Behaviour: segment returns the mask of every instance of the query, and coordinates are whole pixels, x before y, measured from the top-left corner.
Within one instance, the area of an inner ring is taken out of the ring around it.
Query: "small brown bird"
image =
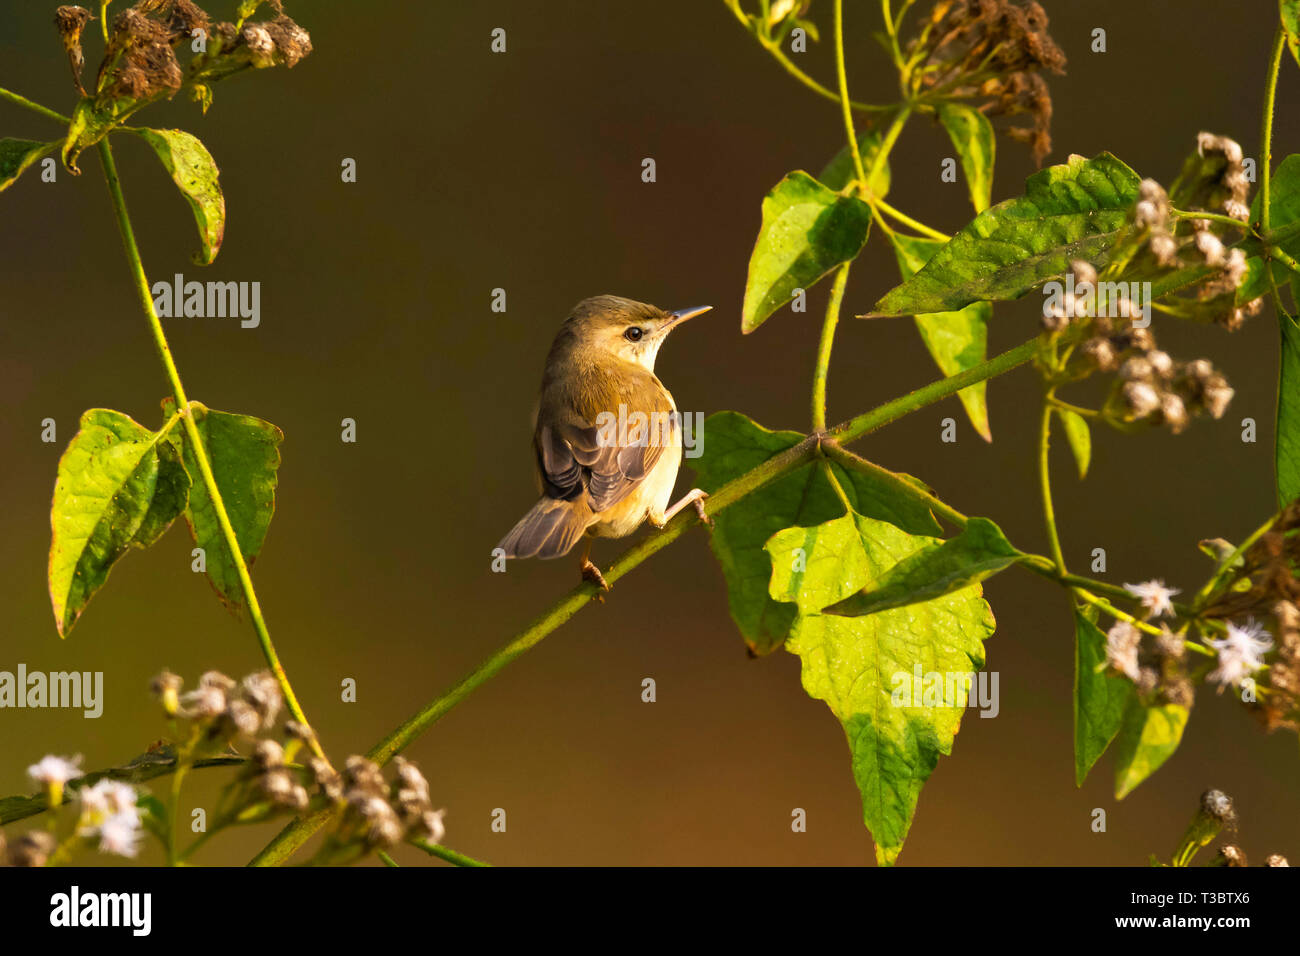
[[[654,373],[655,358],[667,335],[681,323],[712,308],[707,306],[667,312],[648,304],[604,294],[579,302],[561,328],[548,353],[535,419],[534,450],[542,496],[499,545],[507,558],[559,558],[586,535],[580,561],[583,578],[608,591],[609,585],[589,556],[592,537],[626,537],[646,520],[660,528],[686,505],[693,505],[704,523],[713,524],[702,507],[706,494],[697,487],[668,508],[682,456],[682,430],[672,396]]]

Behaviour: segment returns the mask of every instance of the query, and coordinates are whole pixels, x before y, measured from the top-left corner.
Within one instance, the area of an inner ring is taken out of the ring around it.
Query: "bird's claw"
[[[704,504],[707,494],[703,494],[692,502],[694,508],[699,518],[700,522],[712,531],[715,525],[714,519],[708,515]]]
[[[595,585],[603,592],[609,592],[611,587],[597,566],[589,560],[584,560],[581,566],[581,574],[584,581]],[[603,594],[596,594],[596,600],[603,603]]]

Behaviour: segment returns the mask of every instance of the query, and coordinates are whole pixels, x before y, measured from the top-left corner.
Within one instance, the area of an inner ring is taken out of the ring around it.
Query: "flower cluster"
[[[1035,160],[1041,163],[1051,149],[1052,100],[1042,72],[1064,73],[1066,58],[1048,32],[1048,17],[1039,2],[1018,3],[1011,0],[940,0],[909,48],[909,56],[921,62],[916,74],[920,90],[977,101],[978,108],[990,115],[1028,115],[1032,123],[1026,127],[1010,127],[1007,135],[1029,143]]]
[[[238,682],[217,671],[209,671],[200,676],[196,689],[181,694],[182,679],[165,670],[151,682],[151,688],[168,715],[182,717],[202,729],[209,744],[225,744],[239,736],[252,737],[271,728],[275,723],[282,705],[282,695],[277,682],[269,670],[248,675]]]
[[[85,59],[80,40],[87,21],[94,19],[89,10],[73,5],[58,7],[56,25],[68,55],[76,87],[82,96],[93,96],[96,109],[110,111],[120,119],[141,106],[158,99],[171,97],[187,84],[205,110],[211,101],[210,83],[248,68],[260,69],[281,64],[291,67],[312,51],[310,35],[284,13],[281,0],[266,0],[276,15],[266,22],[212,23],[208,14],[190,0],[141,0],[114,16],[92,94],[87,94],[81,77]],[[197,54],[183,67],[176,53],[188,44]]]
[[[433,810],[427,782],[414,764],[400,757],[395,758],[396,775],[391,784],[387,782],[377,764],[361,756],[351,756],[347,761],[342,776],[340,798],[347,807],[340,830],[341,843],[359,841],[370,847],[390,847],[405,840],[422,839],[435,843],[441,842],[444,833],[443,810]]]

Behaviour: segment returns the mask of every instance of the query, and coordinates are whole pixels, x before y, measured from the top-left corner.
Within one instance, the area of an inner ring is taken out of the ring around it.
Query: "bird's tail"
[[[592,512],[584,500],[564,501],[543,496],[497,546],[504,550],[506,558],[523,558],[538,557],[544,559],[560,557],[569,552],[591,523]]]

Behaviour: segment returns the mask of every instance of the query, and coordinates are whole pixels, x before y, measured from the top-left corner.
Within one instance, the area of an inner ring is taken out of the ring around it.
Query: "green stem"
[[[6,89],[0,87],[0,99],[6,100],[27,109],[40,114],[52,120],[66,125],[71,123],[71,119],[53,110]]]
[[[178,766],[172,777],[170,791],[171,791],[170,822],[168,828],[167,854],[168,866],[175,866],[179,864],[178,848],[178,829],[180,825],[180,799],[183,781],[187,767],[178,757]]]
[[[433,856],[440,858],[457,866],[475,868],[492,866],[492,864],[479,860],[453,850],[444,846],[426,841],[412,841],[413,845]]]
[[[864,169],[853,121],[851,103],[848,92],[844,52],[842,0],[834,0],[834,32],[836,67],[840,105],[849,148],[860,191],[867,189],[868,179]],[[877,164],[873,161],[873,171]]]
[[[826,399],[828,372],[833,343],[851,263],[846,261],[838,269],[834,279],[821,334],[814,373],[812,391],[812,429],[815,434],[826,431]]]
[[[1233,574],[1235,562],[1266,533],[1273,527],[1277,516],[1273,515],[1243,541],[1220,564],[1214,575],[1202,587],[1193,598],[1193,606],[1198,610],[1203,609],[1208,600],[1216,591],[1223,580]]]
[[[1259,231],[1264,234],[1269,233],[1271,162],[1271,145],[1276,89],[1285,40],[1284,32],[1280,24],[1275,34],[1273,47],[1270,56],[1261,123],[1261,159],[1260,163],[1262,176],[1259,190],[1260,208]]]
[[[870,202],[875,206],[886,213],[899,222],[931,238],[946,242],[950,240],[951,236],[927,225],[902,212],[878,197],[872,196]]]
[[[779,42],[774,42],[760,34],[758,26],[748,19],[736,0],[724,0],[742,25],[750,32],[764,49],[768,51],[787,73],[807,88],[823,98],[838,102],[839,98],[838,94],[825,86],[806,73],[792,61],[784,51]],[[853,109],[866,112],[884,112],[894,107],[884,106],[857,102],[850,102]]]
[[[1061,574],[1067,573],[1056,522],[1050,482],[1049,453],[1053,393],[1049,391],[1044,402],[1040,418],[1040,426],[1038,448],[1038,468],[1044,516],[1051,556]]]
[[[154,305],[110,146],[106,137],[98,143],[98,147],[136,292],[149,324],[157,352],[163,366],[204,486],[209,496],[226,544],[237,572],[250,617],[267,663],[277,679],[288,708],[294,719],[305,726],[310,726],[274,647],[241,549],[211,467],[208,455],[190,408],[183,385]],[[328,760],[313,733],[310,744],[317,757]]]
[[[843,444],[847,444],[910,413],[955,393],[968,386],[997,376],[1031,360],[1037,352],[1039,340],[1035,337],[1016,347],[962,372],[934,382],[864,413],[829,430],[826,438]]]
[[[1201,219],[1249,232],[1250,225],[1230,216],[1202,211],[1187,211],[1170,207],[1170,213],[1176,218],[1193,220]]]

